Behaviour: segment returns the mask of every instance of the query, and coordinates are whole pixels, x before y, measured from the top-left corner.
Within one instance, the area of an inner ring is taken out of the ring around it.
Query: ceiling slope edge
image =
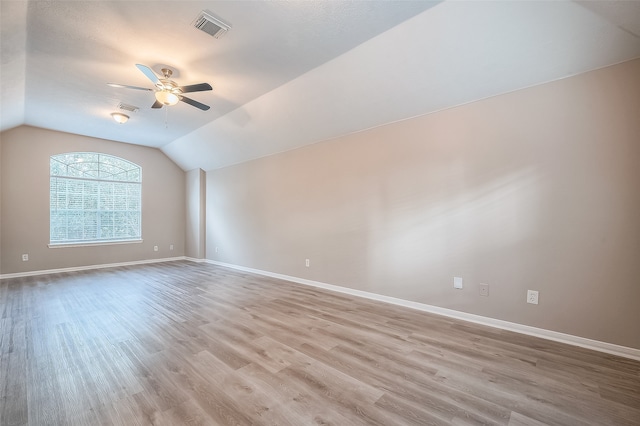
[[[297,78],[163,147],[163,152],[185,170],[195,169],[212,170],[289,150],[347,134],[560,79],[635,58],[640,56],[640,41],[633,35],[573,2],[445,2],[416,16]]]

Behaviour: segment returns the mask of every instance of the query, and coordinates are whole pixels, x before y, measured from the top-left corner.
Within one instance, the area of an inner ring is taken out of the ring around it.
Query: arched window
[[[141,194],[142,172],[141,167],[124,159],[105,154],[86,152],[74,152],[50,156],[50,245],[58,245],[83,243],[141,240]]]

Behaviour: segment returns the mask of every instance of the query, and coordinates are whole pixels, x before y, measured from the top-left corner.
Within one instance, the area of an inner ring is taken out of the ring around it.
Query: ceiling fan
[[[160,79],[152,69],[144,65],[136,64],[137,68],[154,83],[155,89],[132,86],[113,83],[108,83],[110,87],[125,88],[155,92],[156,101],[152,106],[153,109],[161,108],[166,105],[169,106],[174,105],[181,101],[200,109],[204,111],[209,110],[210,106],[204,104],[182,95],[186,93],[212,90],[212,86],[207,83],[202,83],[184,86],[179,86],[173,81],[170,78],[173,73],[172,69],[162,68],[163,77]]]

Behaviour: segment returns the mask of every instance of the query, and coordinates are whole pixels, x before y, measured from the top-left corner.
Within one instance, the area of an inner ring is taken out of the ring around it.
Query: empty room
[[[640,1],[393,1],[300,0],[286,1],[75,1],[0,0],[0,426],[37,425],[640,425]]]

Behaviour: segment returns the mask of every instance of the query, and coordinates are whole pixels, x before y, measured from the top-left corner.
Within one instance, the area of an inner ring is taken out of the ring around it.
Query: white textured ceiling
[[[433,2],[409,1],[354,2],[320,1],[12,1],[0,2],[2,41],[2,130],[23,123],[35,126],[149,146],[160,147],[308,71],[431,6]],[[176,70],[173,77],[180,85],[207,82],[214,86],[214,91],[188,94],[191,98],[210,105],[211,110],[204,112],[183,103],[169,109],[156,110],[150,108],[154,101],[153,93],[106,86],[110,82],[153,88],[150,81],[135,67],[135,63],[146,64],[158,72],[165,64]],[[202,10],[207,10],[232,25],[231,31],[219,40],[194,28],[192,23]],[[110,116],[120,101],[141,107],[126,125],[116,126]]]
[[[433,1],[287,1],[283,2],[211,1],[0,1],[2,44],[0,78],[1,95],[0,124],[2,130],[24,124],[160,148],[185,170],[219,168],[337,136],[584,72],[640,56],[640,1],[573,2],[569,1]],[[206,113],[182,103],[162,110],[152,110],[153,93],[108,87],[108,81],[151,88],[150,82],[134,66],[138,62],[159,70],[163,63],[177,69],[175,80],[180,84],[211,82],[214,91],[190,94],[192,98],[212,106]],[[197,13],[206,8],[234,26],[228,34],[217,40],[190,26]],[[120,101],[141,107],[125,125],[116,125],[109,116]]]

